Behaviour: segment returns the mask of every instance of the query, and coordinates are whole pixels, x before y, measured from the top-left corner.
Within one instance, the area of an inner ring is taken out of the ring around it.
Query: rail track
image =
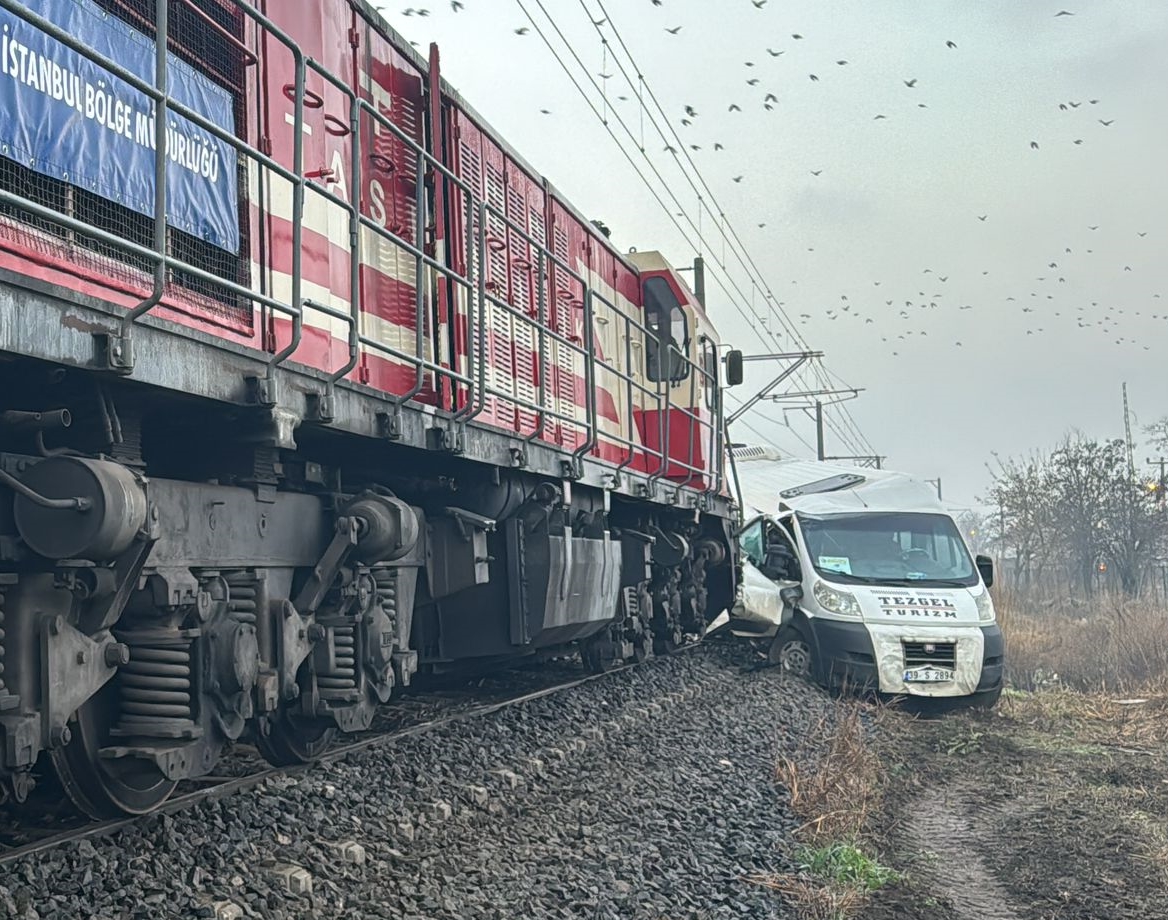
[[[76,841],[111,835],[138,822],[148,820],[157,815],[168,815],[189,809],[204,801],[225,797],[252,789],[274,778],[304,774],[322,763],[334,762],[361,750],[394,743],[408,737],[429,732],[451,724],[484,717],[511,707],[572,689],[639,666],[631,662],[602,672],[582,675],[531,690],[529,679],[521,692],[486,702],[472,703],[470,692],[424,691],[408,699],[414,709],[437,708],[451,711],[388,729],[372,729],[350,741],[337,744],[313,763],[284,767],[267,766],[232,776],[203,777],[197,787],[181,792],[148,814],[95,822],[76,815],[76,823],[58,830],[43,831],[33,826],[14,831],[0,824],[0,868]],[[395,707],[388,707],[386,717],[395,717]],[[18,843],[3,843],[21,837],[31,838]],[[700,642],[679,648],[679,652],[696,647]],[[499,682],[499,674],[486,679]],[[482,698],[480,689],[474,698]]]

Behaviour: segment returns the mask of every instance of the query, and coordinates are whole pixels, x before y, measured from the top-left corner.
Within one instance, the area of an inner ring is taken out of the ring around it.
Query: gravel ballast
[[[150,817],[112,836],[76,843],[15,863],[0,878],[0,916],[52,920],[179,917],[340,918],[664,918],[779,917],[788,915],[774,893],[742,880],[751,873],[790,869],[797,823],[773,778],[776,754],[793,752],[834,706],[824,693],[773,670],[746,671],[747,654],[741,645],[711,644],[496,713],[399,740],[169,816]]]

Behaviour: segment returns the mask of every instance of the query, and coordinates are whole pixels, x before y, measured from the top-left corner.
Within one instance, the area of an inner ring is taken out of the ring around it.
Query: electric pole
[[[816,427],[817,459],[822,462],[825,457],[824,430],[823,421],[823,403],[817,400],[815,403]]]

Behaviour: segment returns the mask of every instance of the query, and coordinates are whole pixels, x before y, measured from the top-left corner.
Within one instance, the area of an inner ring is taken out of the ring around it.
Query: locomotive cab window
[[[646,342],[646,374],[651,381],[666,380],[677,383],[688,376],[689,368],[686,356],[689,344],[688,324],[682,305],[664,278],[654,277],[645,280],[643,285],[646,326],[649,331]]]

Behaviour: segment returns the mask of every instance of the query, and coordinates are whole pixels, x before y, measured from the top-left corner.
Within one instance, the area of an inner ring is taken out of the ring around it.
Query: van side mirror
[[[727,352],[724,359],[725,363],[725,386],[736,386],[741,384],[744,379],[744,374],[743,353],[739,350],[734,349]]]
[[[988,588],[992,586],[994,582],[994,565],[991,557],[984,555],[977,555],[975,560],[977,568],[986,587]]]

